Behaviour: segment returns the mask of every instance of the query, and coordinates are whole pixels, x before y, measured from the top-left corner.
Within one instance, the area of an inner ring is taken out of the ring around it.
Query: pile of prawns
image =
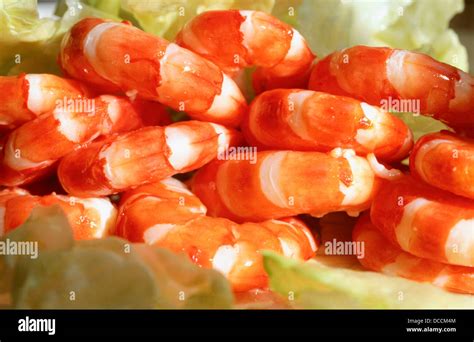
[[[94,18],[81,19],[64,37],[58,61],[67,79],[42,73],[0,77],[0,147],[0,237],[23,223],[35,205],[61,205],[78,240],[116,235],[134,242],[142,242],[186,254],[195,264],[222,271],[237,292],[269,286],[259,251],[270,250],[304,261],[313,257],[318,247],[314,233],[297,215],[308,214],[318,217],[339,210],[360,217],[353,232],[353,240],[365,243],[365,257],[359,261],[368,269],[434,284],[451,291],[474,294],[474,139],[474,80],[471,75],[419,53],[382,47],[357,46],[338,51],[318,61],[303,37],[294,29],[270,15],[255,11],[207,11],[188,22],[172,43],[130,25]],[[425,135],[414,144],[413,135],[404,122],[379,106],[385,99],[419,100],[421,113],[442,121],[453,130]],[[28,184],[42,182],[49,175],[56,174],[63,191],[40,196],[26,190]],[[217,157],[222,150],[237,146],[258,147],[256,163],[238,157],[228,161]],[[251,77],[256,97],[249,105],[238,85],[245,68],[256,68]],[[94,110],[86,111],[56,106],[59,99],[94,100]],[[186,113],[191,119],[172,123],[167,108]],[[187,185],[171,176],[196,170]],[[120,194],[118,206],[108,196]],[[409,170],[400,163],[409,155]]]

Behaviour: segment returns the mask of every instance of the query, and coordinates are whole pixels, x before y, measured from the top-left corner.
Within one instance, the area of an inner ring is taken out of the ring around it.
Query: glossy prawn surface
[[[449,265],[431,260],[418,257],[405,252],[397,246],[389,242],[371,222],[369,215],[362,215],[359,219],[353,231],[353,238],[355,242],[363,243],[364,249],[364,257],[359,260],[363,266],[369,269],[391,275],[398,276],[422,282],[428,282],[451,291],[474,294],[474,268],[470,267]]]
[[[70,99],[84,98],[90,96],[90,91],[78,81],[62,78],[58,76],[47,74],[21,74],[17,76],[0,76],[0,128],[7,129],[12,129],[26,122],[31,120],[44,113],[51,112],[57,105],[57,101],[61,101],[65,98]]]
[[[309,76],[314,56],[306,42],[299,32],[285,23],[266,13],[257,11],[220,10],[218,11],[207,11],[193,18],[186,25],[178,34],[176,40],[177,44],[197,53],[213,62],[228,74],[234,76],[244,68],[254,66],[258,67],[253,76],[253,85],[257,93],[270,89],[281,88],[305,87]]]
[[[380,47],[355,46],[331,54],[317,63],[313,69],[308,89],[327,92],[332,94],[350,96],[361,100],[373,105],[381,106],[388,101],[411,100],[414,109],[418,103],[420,113],[433,117],[462,133],[474,136],[474,77],[452,66],[439,62],[424,54],[403,50]]]
[[[474,199],[474,139],[463,138],[446,130],[438,133],[433,133],[426,135],[417,141],[410,157],[410,169],[412,174],[429,184],[438,188],[452,192],[452,193]]]
[[[216,124],[196,121],[185,121],[162,127],[147,127],[123,134],[113,135],[75,151],[69,154],[61,160],[58,170],[58,175],[62,185],[68,193],[81,197],[102,196],[120,192],[146,183],[155,182],[179,173],[185,173],[199,168],[214,159],[228,147],[240,143],[241,139],[239,132]]]
[[[384,181],[374,199],[371,208],[371,220],[384,236],[392,243],[399,246],[403,250],[416,256],[443,263],[473,267],[474,263],[474,200],[455,195],[449,192],[438,189],[415,179],[411,176],[406,176],[395,181]]]
[[[64,38],[60,55],[60,63],[65,72],[70,76],[88,83],[106,92],[123,92],[132,97],[136,96],[149,100],[158,101],[178,111],[184,111],[194,118],[234,126],[239,124],[247,108],[245,100],[236,84],[213,63],[190,51],[156,36],[144,32],[128,24],[112,22],[96,18],[86,18],[77,23]]]
[[[252,223],[237,224],[227,219],[206,217],[206,208],[197,197],[190,192],[182,183],[173,178],[169,178],[158,183],[148,184],[125,192],[120,203],[116,234],[134,242],[143,242],[170,249],[178,253],[183,253],[199,266],[217,269],[229,279],[235,292],[245,291],[256,288],[264,288],[268,286],[268,279],[263,267],[261,250],[271,250],[293,258],[306,260],[313,256],[316,250],[316,243],[308,228],[299,219],[289,218]]]
[[[328,152],[337,147],[354,150],[359,156],[374,153],[376,157],[385,161],[393,161],[405,159],[413,145],[413,137],[411,132],[404,122],[381,109],[347,97],[331,95],[326,93],[295,89],[278,89],[265,92],[258,96],[250,106],[249,115],[245,117],[242,128],[247,141],[261,149],[286,149]]]
[[[109,200],[105,198],[84,198],[80,199],[75,197],[53,194],[42,196],[32,196],[29,192],[19,188],[9,188],[0,191],[0,237],[8,233],[25,222],[29,216],[33,208],[37,206],[44,206],[59,205],[64,212],[72,229],[73,235],[76,240],[100,238],[106,237],[114,228],[116,222],[117,210]]]
[[[284,151],[274,151],[258,152],[254,162],[240,158],[233,160],[215,161],[197,171],[192,183],[192,190],[208,208],[210,215],[224,217],[240,222],[245,221],[259,221],[307,213],[318,216],[335,211],[345,211],[354,214],[369,208],[374,194],[380,182],[366,158],[356,156],[354,151],[337,149],[331,153]]]
[[[9,186],[18,186],[32,181],[53,170],[56,162],[61,158],[78,148],[102,136],[107,136],[114,133],[130,131],[151,124],[169,123],[170,119],[168,114],[162,105],[158,103],[142,101],[136,101],[132,102],[126,98],[108,95],[103,95],[96,98],[87,100],[94,105],[86,106],[80,106],[79,110],[65,106],[56,107],[53,111],[42,114],[36,118],[25,123],[9,133],[3,141],[0,163],[0,185]]]
[[[322,243],[334,240],[364,242],[365,250],[361,264],[369,269],[436,285],[451,291],[474,294],[474,200],[473,155],[474,121],[474,78],[468,74],[419,53],[390,48],[358,46],[338,51],[314,63],[314,55],[299,32],[268,14],[256,11],[225,10],[204,12],[191,20],[178,35],[174,44],[130,25],[92,17],[78,21],[64,37],[58,61],[68,79],[42,73],[0,77],[0,237],[24,223],[35,206],[59,205],[65,213],[77,240],[117,235],[132,242],[142,242],[184,254],[197,265],[218,270],[228,278],[235,292],[268,289],[268,277],[264,269],[261,251],[270,250],[294,259],[307,260],[314,256],[318,246],[307,225],[294,216],[308,214],[317,217],[304,219],[318,227]],[[428,134],[415,144],[409,127],[389,112],[404,111],[435,117],[456,131]],[[237,84],[249,68],[256,68],[252,75],[255,93],[259,94],[249,107]],[[198,121],[182,121],[172,124],[165,105]],[[64,109],[67,102],[93,101],[94,110]],[[189,182],[192,191],[171,176],[196,171]],[[358,269],[362,268],[354,256],[339,262]],[[121,197],[118,210],[106,196]],[[370,210],[370,217],[365,214],[351,231],[360,212]],[[409,170],[401,161],[411,153]],[[392,107],[408,103],[409,111]]]

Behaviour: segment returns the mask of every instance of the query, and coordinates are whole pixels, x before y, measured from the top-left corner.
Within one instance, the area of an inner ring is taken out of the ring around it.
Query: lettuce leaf
[[[37,0],[26,0],[22,1],[12,0],[0,0],[0,47],[0,75],[14,75],[22,72],[33,73],[60,73],[57,61],[61,40],[65,32],[80,19],[90,16],[95,16],[114,19],[113,16],[89,6],[85,6],[78,0],[67,0],[67,5],[61,18],[39,18]]]
[[[216,271],[197,267],[184,256],[177,255],[167,250],[142,244],[133,244],[116,237],[86,241],[73,241],[71,229],[64,214],[59,207],[38,207],[33,210],[30,218],[21,226],[6,235],[3,240],[17,243],[28,241],[38,244],[38,254],[35,259],[30,256],[0,255],[0,295],[10,295],[10,303],[12,307],[26,309],[46,309],[121,308],[164,308],[168,309],[187,308],[230,308],[234,301],[230,285],[223,275]]]
[[[328,267],[316,261],[311,261],[304,263],[278,255],[272,252],[263,252],[265,268],[270,278],[270,289],[290,299],[298,308],[325,309],[422,309],[474,308],[474,296],[450,293],[429,284],[420,283],[396,277],[392,277],[378,273],[365,271],[360,271],[336,267]]]
[[[443,123],[431,117],[426,116],[422,115],[415,115],[412,113],[391,113],[404,121],[408,125],[412,131],[415,142],[422,136],[428,133],[433,132],[437,132],[443,130],[452,130]]]
[[[383,0],[379,1],[361,0],[354,1],[334,0],[304,0],[296,10],[298,20],[296,25],[316,53],[322,57],[336,50],[355,45],[387,46],[424,52],[443,62],[453,65],[463,70],[468,71],[467,51],[453,31],[448,29],[450,20],[454,15],[463,11],[464,7],[464,0]]]
[[[323,56],[335,50],[357,44],[382,45],[418,50],[427,53],[440,60],[457,66],[466,71],[468,67],[466,50],[460,43],[456,34],[448,28],[449,20],[457,13],[463,11],[463,0],[387,0],[375,2],[366,0],[354,1],[332,0],[180,0],[173,1],[159,0],[151,1],[129,0],[61,0],[56,11],[57,18],[38,18],[37,0],[0,0],[0,44],[3,48],[0,52],[0,75],[15,74],[22,72],[43,72],[60,73],[56,60],[62,35],[76,22],[84,17],[91,16],[120,20],[125,19],[131,21],[145,30],[172,40],[185,23],[194,16],[207,10],[232,8],[260,10],[270,12],[298,28],[309,41],[314,51]]]
[[[175,36],[188,20],[201,13],[209,10],[236,9],[242,9],[257,10],[271,12],[276,0],[260,0],[256,1],[250,0],[188,0],[160,1],[122,0],[122,12],[127,19],[135,20],[143,30],[159,35],[169,40],[174,40]]]
[[[195,16],[203,12],[210,10],[218,10],[234,8],[237,9],[249,9],[270,12],[275,4],[275,0],[260,0],[256,1],[250,0],[176,0],[172,1],[160,0],[149,1],[137,0],[81,0],[84,5],[111,15],[117,16],[130,21],[145,31],[161,36],[169,40],[173,40],[181,28],[191,19]],[[65,3],[69,0],[62,0],[55,14],[61,15],[64,13]]]
[[[37,0],[0,0],[0,47],[0,75],[14,75],[22,72],[31,73],[49,73],[60,74],[57,58],[62,37],[76,22],[86,17],[97,17],[115,20],[129,20],[146,31],[172,40],[185,23],[194,16],[207,10],[216,9],[241,8],[260,10],[270,12],[274,6],[275,0],[252,1],[248,0],[183,0],[171,1],[105,0],[61,0],[56,9],[56,17],[46,18],[39,18]]]
[[[50,54],[51,51],[49,47],[56,44],[55,40],[59,28],[57,21],[50,19],[40,19],[36,10],[36,1],[30,0],[26,0],[21,2],[13,0],[0,0],[0,36],[0,45],[2,48],[0,51],[0,74],[15,74],[21,71],[33,71],[36,67],[40,67],[44,72],[57,71],[54,53]]]

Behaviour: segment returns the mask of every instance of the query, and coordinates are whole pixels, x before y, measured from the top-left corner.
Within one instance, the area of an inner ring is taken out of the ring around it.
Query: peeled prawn
[[[329,154],[316,152],[276,151],[258,152],[255,164],[238,156],[233,160],[215,161],[198,170],[193,180],[192,190],[203,202],[207,206],[211,216],[225,217],[240,222],[248,220],[258,221],[307,213],[318,216],[335,211],[347,211],[353,214],[369,208],[373,196],[379,182],[367,159],[355,155],[354,151],[337,149]]]
[[[460,132],[470,135],[474,135],[474,77],[452,66],[439,62],[424,54],[403,50],[380,47],[354,46],[331,54],[320,61],[314,66],[309,83],[309,89],[357,98],[370,104],[384,107],[383,103],[400,102],[408,99],[410,105],[396,107],[408,107],[406,111],[418,111],[422,114],[434,117]]]
[[[418,257],[405,252],[388,241],[371,222],[369,215],[363,215],[358,221],[353,232],[353,238],[355,242],[363,243],[364,249],[364,257],[359,260],[362,265],[369,269],[391,275],[398,276],[422,282],[428,282],[451,291],[474,294],[474,268],[462,266],[449,265],[442,263]]]
[[[450,192],[473,199],[474,199],[474,139],[463,138],[448,131],[441,131],[443,132],[428,134],[418,140],[410,156],[410,168],[412,173],[426,182],[431,185]]]
[[[443,263],[473,267],[474,263],[474,200],[458,196],[418,181],[411,176],[406,176],[400,179],[384,183],[374,198],[371,209],[371,219],[374,224],[390,242],[401,247],[401,249],[416,256]]]
[[[169,122],[168,114],[160,104],[140,101],[131,102],[127,98],[108,95],[103,95],[93,99],[89,99],[94,105],[86,111],[78,111],[70,110],[66,107],[57,107],[51,112],[45,113],[10,132],[5,141],[2,150],[0,164],[0,185],[17,186],[32,181],[45,173],[62,157],[73,151],[82,145],[90,142],[100,136],[105,136],[117,132],[125,132],[142,127],[147,124],[156,124]]]
[[[194,262],[200,266],[217,269],[227,276],[235,291],[244,291],[254,288],[262,288],[268,286],[268,278],[263,268],[262,257],[258,252],[262,250],[271,250],[293,258],[308,259],[314,255],[317,246],[308,228],[298,219],[291,218],[252,223],[237,224],[227,219],[206,217],[206,207],[180,182],[172,178],[156,183],[144,185],[124,193],[120,203],[116,234],[135,242],[142,242],[170,249],[177,253],[184,253]]]
[[[60,55],[60,63],[65,72],[71,76],[89,83],[105,91],[121,91],[132,97],[137,96],[144,99],[158,101],[178,111],[184,111],[194,118],[235,126],[239,124],[246,109],[246,102],[236,84],[213,63],[190,51],[156,36],[144,32],[128,24],[112,22],[96,18],[86,18],[75,24],[64,38]]]
[[[68,193],[78,196],[104,196],[123,191],[136,186],[166,178],[178,173],[183,173],[198,169],[216,157],[229,146],[240,142],[240,135],[237,131],[226,128],[220,125],[196,121],[184,121],[164,127],[147,127],[128,133],[112,136],[75,151],[63,158],[58,169],[58,175],[62,185]]]
[[[72,99],[87,97],[90,93],[80,82],[48,74],[22,74],[17,76],[0,76],[0,103],[2,104],[0,108],[0,125],[11,129],[35,118],[41,114],[52,111],[57,105],[57,101],[61,101],[65,98]]]
[[[378,108],[350,98],[306,90],[288,89],[279,89],[265,92],[258,96],[251,104],[249,114],[244,120],[242,129],[247,141],[261,148],[268,149],[285,149],[327,152],[338,147],[355,150],[357,154],[364,155],[372,152],[377,157],[386,161],[400,160],[406,157],[413,144],[413,139],[411,131],[401,120]]]
[[[26,221],[34,207],[39,205],[44,206],[59,205],[64,212],[72,229],[74,238],[77,240],[100,238],[107,236],[114,228],[116,220],[117,211],[110,201],[105,198],[85,198],[81,199],[68,196],[54,194],[43,196],[33,196],[23,189],[17,188],[10,188],[0,191],[0,236],[5,235]]]
[[[285,23],[270,15],[260,11],[219,10],[221,11],[207,11],[191,19],[178,34],[176,40],[177,44],[195,52],[212,61],[228,74],[233,76],[244,67],[258,66],[253,76],[253,84],[256,92],[259,93],[265,90],[279,88],[302,88],[306,86],[314,56],[305,40],[300,33]]]

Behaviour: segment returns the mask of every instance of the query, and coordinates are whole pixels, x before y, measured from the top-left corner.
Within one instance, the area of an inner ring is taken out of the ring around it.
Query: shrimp
[[[66,106],[56,108],[50,113],[45,113],[10,132],[2,149],[0,164],[0,185],[16,186],[28,183],[48,173],[59,159],[82,145],[90,142],[100,136],[106,136],[115,132],[125,132],[142,127],[147,123],[169,122],[168,114],[160,104],[138,101],[132,103],[126,98],[107,95],[103,95],[91,100],[92,106],[81,106],[80,111],[76,111]]]
[[[37,206],[44,206],[59,205],[64,212],[72,229],[73,235],[76,240],[92,239],[105,237],[114,229],[116,221],[117,210],[109,200],[105,198],[85,198],[81,199],[68,196],[53,194],[42,196],[35,196],[31,195],[25,190],[18,188],[8,188],[0,191],[0,236],[5,235],[25,222],[28,218],[33,208]]]
[[[355,227],[353,233],[353,238],[355,242],[363,243],[364,249],[364,257],[359,259],[360,263],[365,267],[372,270],[421,282],[428,282],[451,291],[474,294],[474,268],[459,266],[448,265],[438,262],[418,257],[405,252],[398,247],[387,240],[372,223],[369,215],[362,215]]]
[[[164,127],[147,127],[128,133],[111,136],[101,141],[93,143],[87,147],[75,151],[63,158],[58,167],[58,174],[61,184],[67,192],[77,196],[104,196],[123,191],[136,186],[166,178],[178,173],[185,173],[199,168],[216,157],[229,146],[240,143],[240,133],[216,124],[196,121],[186,121],[177,123]]]
[[[192,190],[208,208],[211,216],[221,216],[240,222],[247,220],[259,221],[307,213],[317,216],[336,211],[345,211],[355,214],[368,208],[379,182],[367,159],[355,155],[354,151],[337,149],[328,154],[316,152],[278,151],[258,152],[254,163],[237,156],[233,160],[215,161],[197,171],[192,183]]]
[[[0,76],[0,102],[2,105],[0,109],[0,127],[12,129],[26,122],[31,120],[44,113],[50,112],[56,107],[57,103],[65,98],[71,99],[82,98],[86,97],[90,95],[90,91],[78,81],[62,78],[54,75],[46,74],[22,74],[17,76]]]
[[[460,132],[470,135],[474,135],[474,77],[454,67],[437,61],[426,55],[403,50],[380,47],[357,46],[336,52],[321,60],[313,67],[308,89],[327,92],[338,95],[350,96],[374,105],[385,107],[393,107],[389,103],[395,102],[399,104],[409,99],[410,106],[404,106],[398,105],[398,107],[413,107],[404,109],[394,108],[395,111],[410,111],[432,116]]]
[[[293,258],[305,260],[313,256],[317,248],[314,238],[308,228],[299,219],[291,218],[254,223],[237,224],[227,219],[206,217],[206,208],[197,197],[188,190],[185,185],[172,177],[157,183],[148,184],[125,192],[120,202],[118,220],[115,234],[134,242],[145,242],[152,245],[169,249],[177,253],[184,253],[195,263],[203,267],[213,268],[223,273],[230,281],[235,292],[245,291],[255,288],[264,288],[268,286],[268,278],[264,270],[260,250],[271,250]]]
[[[219,11],[207,11],[191,19],[178,34],[176,40],[177,44],[197,53],[213,62],[229,75],[234,76],[243,68],[253,66],[258,66],[253,76],[253,83],[255,91],[259,93],[265,90],[279,88],[301,88],[305,87],[309,78],[310,70],[315,57],[304,39],[299,32],[272,16],[263,12],[255,11],[221,10]]]
[[[411,131],[401,120],[378,108],[350,98],[306,90],[288,89],[279,89],[265,92],[257,97],[250,106],[249,114],[244,120],[242,129],[247,141],[263,149],[285,149],[327,152],[338,147],[355,150],[357,154],[363,155],[374,153],[376,157],[388,161],[400,160],[405,158],[413,145],[413,137]]]
[[[428,134],[418,140],[410,157],[410,165],[411,173],[431,185],[450,192],[473,199],[474,199],[474,140],[460,137],[448,131],[441,131],[443,132]]]
[[[406,176],[400,179],[384,183],[374,198],[371,209],[371,219],[374,224],[391,243],[399,246],[403,250],[416,256],[443,263],[473,267],[474,263],[474,200],[458,196],[418,181],[411,176]]]
[[[86,18],[75,24],[63,40],[59,59],[62,68],[69,75],[109,92],[122,91],[132,97],[137,96],[141,98],[160,102],[178,111],[184,111],[194,118],[234,126],[239,124],[247,107],[245,100],[237,85],[215,65],[209,61],[190,51],[156,36],[144,32],[130,25],[102,20],[97,18]]]

